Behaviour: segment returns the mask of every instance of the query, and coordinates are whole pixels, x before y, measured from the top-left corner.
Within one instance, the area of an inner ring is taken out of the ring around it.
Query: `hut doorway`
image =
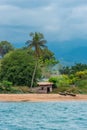
[[[51,92],[50,91],[50,87],[47,87],[47,93]]]

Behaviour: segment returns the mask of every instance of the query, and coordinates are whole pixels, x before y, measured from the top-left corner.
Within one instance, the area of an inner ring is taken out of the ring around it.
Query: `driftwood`
[[[72,96],[76,96],[76,94],[67,92],[59,92],[60,95],[64,95],[65,96],[69,95]]]
[[[73,93],[69,93],[66,95],[75,96],[77,95]]]
[[[62,95],[66,96],[66,93],[64,92],[59,92],[60,95]]]

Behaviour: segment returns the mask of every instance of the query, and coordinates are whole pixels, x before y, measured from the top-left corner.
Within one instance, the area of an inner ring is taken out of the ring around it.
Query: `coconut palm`
[[[31,89],[32,89],[33,84],[36,71],[38,64],[38,60],[42,53],[42,51],[45,47],[46,48],[48,47],[44,44],[46,44],[46,40],[44,39],[44,35],[42,33],[38,33],[37,32],[33,33],[30,33],[30,37],[32,37],[32,40],[28,40],[26,43],[28,48],[32,49],[31,48],[33,49],[35,54],[36,62],[34,70],[32,77],[31,83],[31,87],[30,85]]]

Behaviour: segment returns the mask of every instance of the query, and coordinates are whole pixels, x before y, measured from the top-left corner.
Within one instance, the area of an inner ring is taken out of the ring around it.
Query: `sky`
[[[44,34],[45,38],[48,42],[51,45],[55,43],[55,46],[59,45],[57,46],[64,47],[67,43],[67,47],[69,45],[70,47],[75,45],[79,46],[83,45],[86,46],[87,44],[87,0],[0,0],[0,41],[5,40],[15,44],[20,44],[25,43],[29,38],[30,40],[29,33],[32,32],[40,32]],[[62,42],[62,46],[61,44]]]

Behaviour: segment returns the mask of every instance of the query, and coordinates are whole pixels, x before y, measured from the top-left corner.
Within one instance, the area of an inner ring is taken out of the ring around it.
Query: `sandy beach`
[[[64,96],[57,94],[0,94],[0,101],[3,102],[7,102],[5,101],[10,102],[16,101],[15,102],[23,101],[27,102],[25,101],[35,102],[50,101],[78,101],[76,100],[81,101],[87,101],[87,95],[79,95],[81,94],[74,96],[76,97],[70,96]]]

